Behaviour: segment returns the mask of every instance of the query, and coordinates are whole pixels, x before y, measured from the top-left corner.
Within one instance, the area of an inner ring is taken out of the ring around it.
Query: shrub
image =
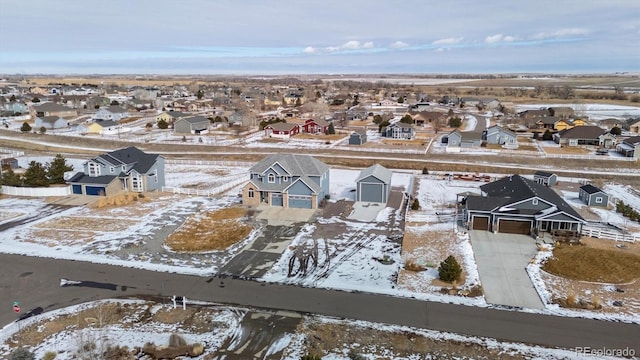
[[[40,133],[42,134],[46,133],[47,130],[43,125],[39,130]]]
[[[427,166],[426,168],[425,166],[422,170],[422,174],[424,175],[429,174]]]
[[[420,210],[420,204],[418,199],[416,198],[415,198],[411,205],[411,209],[414,210]]]
[[[21,127],[20,130],[22,132],[27,133],[25,132],[29,132],[33,129],[32,128],[27,122],[24,122]]]
[[[440,280],[448,282],[453,282],[459,280],[462,273],[462,269],[460,265],[453,255],[449,255],[444,261],[440,263],[438,270]]]
[[[549,129],[547,129],[544,133],[542,137],[542,140],[546,141],[551,140],[553,140],[553,135]]]
[[[317,355],[313,355],[307,354],[308,355],[303,355],[301,358],[301,360],[321,360],[321,357]]]
[[[54,360],[56,358],[57,354],[56,352],[50,351],[48,352],[46,352],[43,357],[43,360]]]
[[[17,348],[11,352],[11,354],[9,358],[11,360],[34,360],[35,358],[34,354],[25,348],[21,347]]]
[[[426,268],[422,266],[417,264],[412,260],[407,260],[404,265],[405,270],[416,272],[424,271],[425,269]]]

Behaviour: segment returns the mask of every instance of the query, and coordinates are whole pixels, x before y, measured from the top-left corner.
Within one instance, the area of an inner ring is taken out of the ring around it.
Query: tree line
[[[35,161],[31,161],[25,173],[21,175],[17,174],[11,169],[3,171],[0,181],[2,185],[22,187],[47,187],[53,184],[65,184],[64,173],[73,170],[73,166],[67,164],[65,159],[61,154],[57,154],[51,162],[45,164]]]

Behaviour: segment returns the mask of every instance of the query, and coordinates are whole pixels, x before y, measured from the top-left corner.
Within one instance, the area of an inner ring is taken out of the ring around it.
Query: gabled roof
[[[589,194],[601,193],[605,193],[602,190],[590,184],[587,184],[582,186],[579,188]]]
[[[414,128],[413,124],[409,124],[401,122],[398,121],[398,122],[393,123],[386,127],[394,127],[405,128],[409,128],[413,129]]]
[[[320,119],[308,119],[305,121],[305,125],[312,123],[314,123],[318,125],[319,126],[326,127],[324,126],[329,126],[329,124],[326,120],[322,119],[318,118]]]
[[[44,103],[40,105],[34,105],[33,108],[38,112],[51,112],[70,111],[74,111],[76,110],[62,105],[50,102],[47,103]]]
[[[573,139],[597,139],[607,131],[597,126],[579,126],[569,129],[563,130],[557,134],[560,138]]]
[[[90,176],[85,174],[82,172],[78,172],[72,176],[67,182],[68,183],[88,184],[97,185],[108,185],[118,176],[112,175]]]
[[[52,124],[56,122],[58,120],[62,118],[58,116],[42,116],[44,117],[40,117],[41,121],[43,122]]]
[[[94,123],[100,125],[101,127],[105,127],[118,126],[119,124],[112,120],[99,120]]]
[[[494,125],[486,129],[487,133],[489,133],[494,131],[498,132],[502,132],[506,133],[515,137],[517,136],[517,134],[511,130],[500,126],[498,125]]]
[[[364,128],[359,128],[354,130],[353,130],[352,134],[355,133],[361,136],[367,135],[366,134],[366,129]]]
[[[553,116],[544,116],[546,117],[542,117],[537,121],[547,125],[553,125],[560,121],[564,121],[566,120],[559,118],[561,117]]]
[[[550,203],[555,205],[559,210],[579,219],[582,220],[584,219],[552,189],[543,185],[534,182],[519,175],[511,175],[481,186],[480,189],[489,197],[497,197],[505,199],[503,205],[514,203],[531,198],[536,197]]]
[[[640,136],[632,136],[634,137],[630,137],[624,140],[623,143],[633,146],[640,145]]]
[[[555,175],[554,173],[542,171],[536,171],[534,174],[534,176],[544,177],[548,177],[547,178],[552,176]]]
[[[133,165],[132,169],[144,175],[154,164],[160,155],[156,154],[148,154],[133,146],[100,155],[94,159],[99,160],[115,166],[124,165]]]
[[[210,122],[208,119],[201,116],[193,116],[191,117],[183,118],[177,121],[183,121],[187,122],[191,124],[202,123],[200,122],[205,122],[209,123]]]
[[[358,182],[370,176],[374,176],[381,181],[386,184],[390,184],[392,175],[392,172],[386,168],[378,164],[374,164],[374,165],[362,170],[356,180]]]
[[[328,166],[315,158],[308,155],[280,154],[274,154],[265,158],[253,166],[250,170],[251,173],[256,173],[261,174],[272,166],[277,163],[288,173],[292,176],[320,176],[330,169]]]
[[[106,110],[112,113],[124,113],[128,111],[117,105],[111,105],[101,110]]]
[[[291,131],[296,127],[300,125],[297,125],[299,124],[278,122],[279,123],[268,124],[270,125],[265,126],[265,128],[270,128],[277,131]]]

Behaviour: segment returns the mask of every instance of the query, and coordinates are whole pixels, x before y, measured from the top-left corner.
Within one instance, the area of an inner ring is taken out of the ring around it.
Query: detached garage
[[[502,219],[498,219],[498,232],[502,233],[521,234],[528,235],[531,233],[532,223],[530,220],[524,220]]]
[[[381,203],[386,204],[391,188],[391,184],[392,172],[380,165],[377,164],[363,170],[362,170],[356,181],[356,196],[355,201]]]

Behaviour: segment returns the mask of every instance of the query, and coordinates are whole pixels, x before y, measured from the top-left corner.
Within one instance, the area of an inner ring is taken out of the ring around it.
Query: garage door
[[[274,206],[283,206],[283,200],[282,193],[272,193],[271,198],[271,205]]]
[[[360,183],[360,201],[367,202],[377,202],[381,203],[385,202],[383,194],[383,184],[372,184]]]
[[[85,187],[86,195],[97,195],[104,196],[106,195],[106,191],[105,187],[87,186]]]
[[[498,229],[499,233],[525,234],[526,235],[530,233],[531,221],[509,220],[499,220]]]
[[[298,196],[290,195],[289,198],[289,205],[287,205],[291,208],[300,208],[311,209],[312,207],[312,197],[310,196]]]
[[[82,194],[82,186],[80,185],[72,185],[72,190],[73,194]]]
[[[472,229],[479,230],[489,230],[489,217],[482,217],[477,216],[473,217],[472,225]]]

